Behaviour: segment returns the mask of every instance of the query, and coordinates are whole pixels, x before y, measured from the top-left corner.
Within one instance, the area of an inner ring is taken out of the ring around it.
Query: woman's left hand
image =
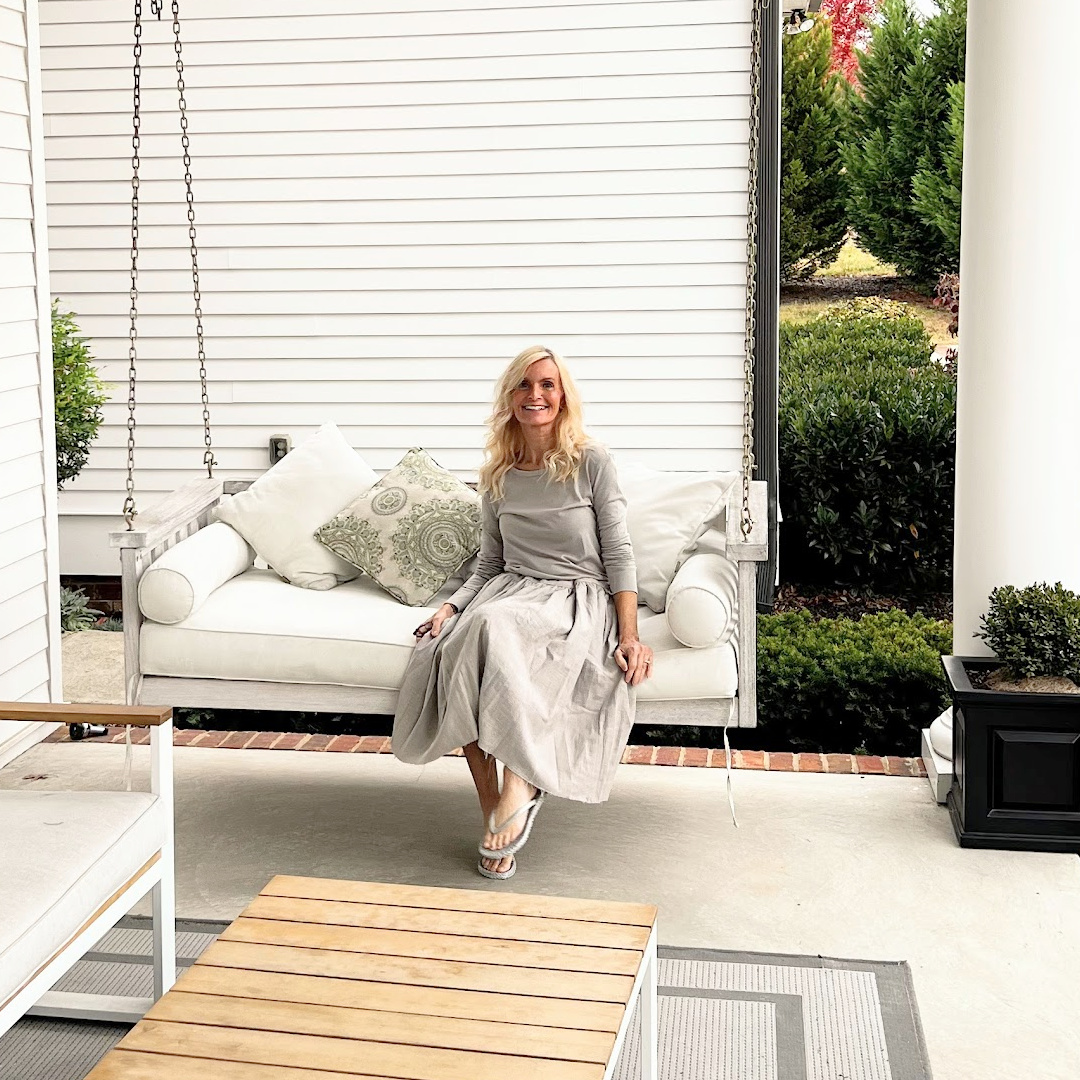
[[[653,661],[653,652],[651,648],[636,639],[621,642],[615,651],[614,656],[617,664],[625,674],[624,678],[626,682],[635,687],[645,679],[649,678],[651,674]]]

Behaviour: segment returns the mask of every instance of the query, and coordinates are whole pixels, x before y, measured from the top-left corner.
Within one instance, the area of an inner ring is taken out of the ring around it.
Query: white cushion
[[[638,701],[688,700],[695,699],[733,699],[738,691],[736,652],[731,640],[722,645],[698,649],[687,648],[672,635],[665,616],[651,612],[647,607],[639,606],[639,638],[654,650],[653,675],[637,687]]]
[[[679,472],[658,470],[633,462],[621,462],[617,463],[620,487],[627,501],[627,523],[637,568],[639,600],[658,613],[664,610],[668,586],[682,562],[695,552],[698,541],[723,514],[729,490],[738,479],[737,473]]]
[[[221,585],[188,619],[170,626],[146,621],[141,628],[141,670],[149,675],[340,685],[397,691],[414,646],[413,630],[450,595],[451,583],[425,607],[404,607],[370,580],[362,577],[323,594],[292,588],[269,571],[251,569]],[[639,699],[730,698],[736,694],[735,655],[730,644],[710,649],[688,650],[669,633],[665,618],[639,606],[639,634],[656,654],[655,676],[639,687]]]
[[[221,584],[253,565],[254,550],[234,529],[222,522],[214,522],[185,539],[166,552],[145,571],[139,581],[138,600],[144,617],[163,623],[176,623],[187,617]]]
[[[378,481],[377,475],[349,445],[333,423],[324,424],[316,434],[290,452],[245,491],[223,500],[215,512],[216,519],[227,523],[239,532],[270,567],[293,585],[323,591],[357,576],[358,570],[316,541],[313,533],[344,506]]]
[[[4,1003],[81,930],[95,912],[120,891],[161,846],[166,824],[158,797],[145,792],[61,792],[0,790],[0,821],[4,822],[0,855],[0,1004]]]
[[[695,554],[685,561],[673,579],[667,593],[666,618],[673,636],[685,645],[697,649],[723,644],[730,639],[735,630],[737,603],[737,565],[722,554]]]
[[[397,690],[415,642],[412,630],[433,613],[450,593],[444,589],[426,607],[404,607],[369,578],[361,577],[326,593],[296,589],[269,571],[252,569],[223,584],[186,621],[169,626],[144,622],[141,639],[141,667],[145,674],[343,685]]]

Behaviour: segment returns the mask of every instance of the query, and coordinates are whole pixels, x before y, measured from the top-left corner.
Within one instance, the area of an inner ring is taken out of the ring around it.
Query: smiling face
[[[527,369],[523,378],[512,394],[512,403],[514,415],[525,432],[541,432],[552,431],[563,404],[563,391],[558,367],[552,359],[546,357],[533,362]]]

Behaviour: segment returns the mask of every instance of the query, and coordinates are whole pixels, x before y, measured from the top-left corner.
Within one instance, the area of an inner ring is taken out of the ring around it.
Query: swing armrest
[[[131,548],[152,549],[196,531],[192,526],[198,522],[198,528],[209,522],[209,513],[222,498],[222,480],[205,478],[184,485],[137,515],[132,529],[110,531],[110,545],[115,548]]]
[[[753,527],[748,537],[744,538],[741,530],[742,510],[742,484],[740,480],[733,485],[728,497],[725,519],[726,555],[735,562],[751,561],[756,563],[768,559],[768,484],[763,481],[750,481],[750,511],[753,522]]]

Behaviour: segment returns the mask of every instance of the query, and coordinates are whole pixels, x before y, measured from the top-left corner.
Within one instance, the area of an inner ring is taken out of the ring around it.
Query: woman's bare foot
[[[462,748],[469,766],[476,787],[485,826],[491,813],[495,811],[497,818],[501,795],[499,788],[497,764],[495,757],[485,754],[480,748],[476,742]],[[495,872],[505,872],[512,864],[512,856],[501,859],[483,858],[482,863],[486,869]]]
[[[537,795],[537,789],[508,768],[504,768],[503,789],[494,813],[496,825],[506,822],[521,808]],[[514,842],[521,834],[525,827],[526,815],[521,813],[498,832],[486,832],[483,841],[483,846],[489,850],[498,850]],[[503,858],[501,869],[506,869],[510,860]]]

